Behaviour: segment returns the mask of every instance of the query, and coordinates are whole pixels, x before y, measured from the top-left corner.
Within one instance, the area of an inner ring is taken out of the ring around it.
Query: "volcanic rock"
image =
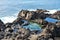
[[[11,28],[11,25],[14,23],[7,23],[5,24],[6,28]]]
[[[0,39],[3,39],[4,38],[5,32],[0,32]]]
[[[25,38],[29,36],[30,35],[30,31],[23,28],[20,28],[18,31],[21,37]]]
[[[5,30],[5,26],[3,22],[0,20],[0,31],[4,31]]]
[[[18,18],[26,19],[27,20],[31,19],[31,18],[34,13],[34,12],[29,11],[25,10],[21,10],[19,14],[18,13]]]

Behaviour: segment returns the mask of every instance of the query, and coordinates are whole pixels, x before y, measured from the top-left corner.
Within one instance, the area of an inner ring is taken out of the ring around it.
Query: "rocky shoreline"
[[[20,11],[18,15],[16,21],[15,19],[12,23],[8,23],[4,24],[0,19],[0,40],[60,40],[59,37],[60,39],[60,11],[55,12],[54,14],[49,14],[45,12],[50,12],[48,10],[38,9],[36,11],[22,10]]]

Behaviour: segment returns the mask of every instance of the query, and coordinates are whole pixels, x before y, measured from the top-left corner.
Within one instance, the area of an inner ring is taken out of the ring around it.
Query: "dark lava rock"
[[[3,39],[5,35],[5,32],[0,32],[0,39]]]
[[[23,28],[20,28],[18,31],[20,35],[20,37],[25,38],[26,38],[30,35],[30,31]]]
[[[0,20],[0,31],[4,31],[5,30],[5,26],[3,22]]]
[[[6,28],[11,28],[11,25],[14,23],[7,23],[5,24]]]
[[[27,20],[31,19],[31,18],[34,13],[34,12],[26,10],[21,10],[19,14],[18,13],[18,18],[26,19]]]
[[[4,25],[4,24],[0,19],[0,26]]]

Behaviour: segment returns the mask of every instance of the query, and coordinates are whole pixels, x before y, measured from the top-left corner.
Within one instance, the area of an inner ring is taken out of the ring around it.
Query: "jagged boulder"
[[[21,10],[18,15],[19,18],[22,18],[20,17],[24,18],[25,16],[29,11],[27,10]]]
[[[33,14],[33,12],[26,10],[21,10],[19,14],[18,13],[18,18],[27,19],[27,20],[31,19],[31,18]]]

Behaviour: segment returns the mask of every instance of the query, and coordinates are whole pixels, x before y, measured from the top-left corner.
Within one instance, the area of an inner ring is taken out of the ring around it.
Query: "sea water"
[[[36,0],[38,1],[34,0],[0,0],[0,19],[5,23],[9,22],[13,22],[17,17],[18,14],[20,10],[25,9],[31,10],[40,9],[46,9],[50,10],[55,9],[59,9],[60,7],[60,0],[49,0],[51,1],[47,0],[43,1],[45,0]]]

